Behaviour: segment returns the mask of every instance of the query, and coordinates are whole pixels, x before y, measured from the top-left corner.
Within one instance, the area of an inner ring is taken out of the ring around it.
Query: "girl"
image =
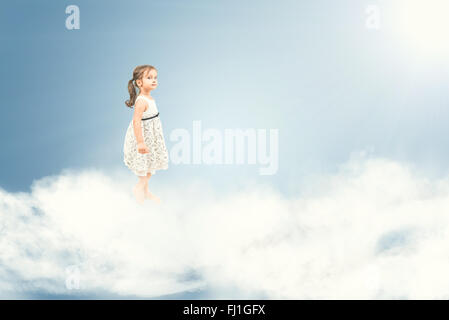
[[[133,72],[133,77],[128,83],[128,90],[131,98],[124,103],[131,108],[134,104],[134,113],[133,118],[129,125],[127,130],[123,149],[124,153],[124,162],[127,167],[138,176],[139,180],[137,184],[133,189],[133,193],[140,204],[144,202],[144,199],[151,199],[160,204],[160,199],[148,190],[148,179],[159,170],[168,168],[168,154],[164,138],[162,126],[155,101],[149,93],[157,87],[157,72],[156,68],[150,65],[140,65],[135,68]],[[139,90],[139,95],[136,94],[136,86]]]

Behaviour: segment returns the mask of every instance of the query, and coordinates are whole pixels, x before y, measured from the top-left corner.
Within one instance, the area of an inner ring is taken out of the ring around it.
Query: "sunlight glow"
[[[413,54],[417,54],[427,59],[444,59],[449,60],[449,41],[447,36],[449,31],[449,0],[403,0],[401,1],[395,1],[394,24],[397,28],[399,35],[404,42],[406,42]]]

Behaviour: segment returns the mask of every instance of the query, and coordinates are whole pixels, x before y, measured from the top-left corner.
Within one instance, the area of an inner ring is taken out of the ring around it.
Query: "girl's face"
[[[158,84],[157,79],[157,71],[153,69],[149,70],[151,71],[145,71],[144,75],[141,80],[138,80],[138,85],[140,85],[142,90],[146,91],[150,91],[156,88]]]

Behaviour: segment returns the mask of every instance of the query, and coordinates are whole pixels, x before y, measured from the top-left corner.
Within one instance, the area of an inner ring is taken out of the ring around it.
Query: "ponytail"
[[[130,99],[126,101],[125,100],[125,104],[129,107],[132,108],[132,107],[135,103],[136,98],[137,96],[136,89],[133,83],[134,80],[132,78],[128,83],[128,90],[130,95]]]

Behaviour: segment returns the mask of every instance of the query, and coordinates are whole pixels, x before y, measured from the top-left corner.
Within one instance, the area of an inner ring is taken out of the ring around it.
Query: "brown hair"
[[[142,79],[143,76],[146,70],[148,70],[148,72],[152,70],[157,70],[154,66],[148,65],[139,65],[134,69],[133,73],[133,77],[132,79],[128,81],[128,90],[130,95],[130,99],[125,101],[126,106],[130,107],[131,109],[135,102],[135,101],[137,97],[136,88],[138,88],[136,81],[137,80]]]

